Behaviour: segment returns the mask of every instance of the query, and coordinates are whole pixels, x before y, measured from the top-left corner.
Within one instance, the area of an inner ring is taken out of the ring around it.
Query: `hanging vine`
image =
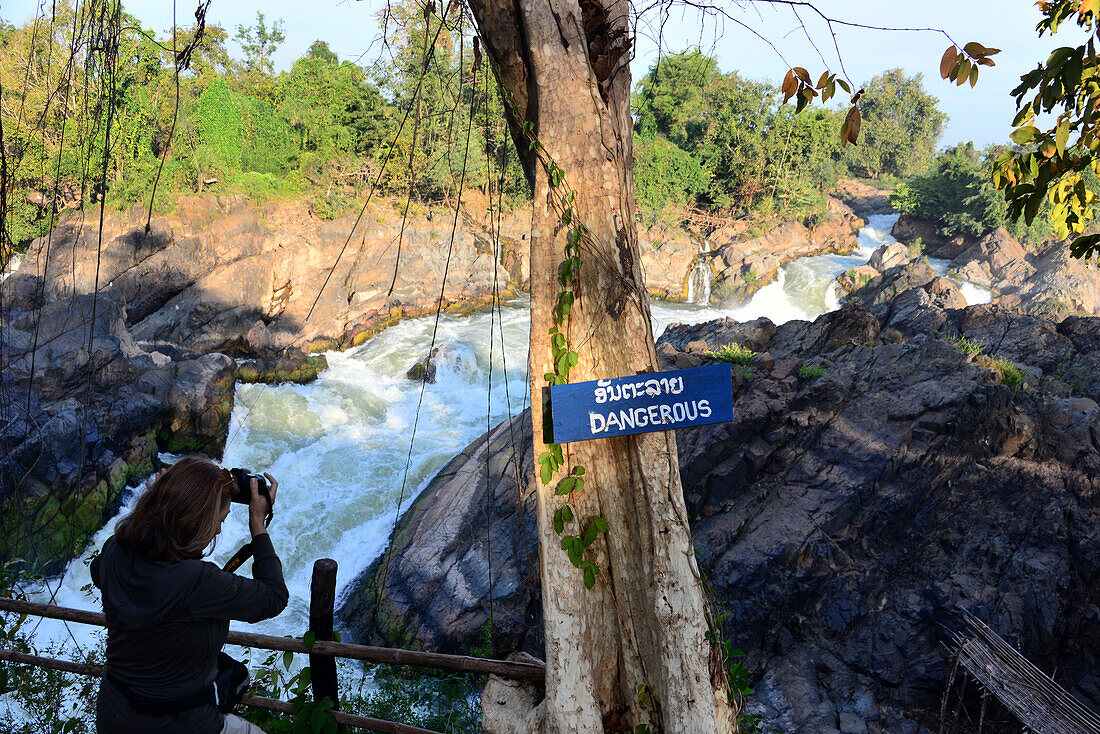
[[[564,171],[547,152],[535,134],[533,121],[524,120],[511,92],[506,92],[511,114],[518,124],[531,152],[535,154],[546,172],[552,195],[560,210],[559,225],[568,229],[563,259],[559,267],[558,281],[560,289],[553,305],[554,324],[548,334],[552,360],[552,370],[545,373],[544,378],[549,386],[567,384],[571,369],[579,363],[579,355],[572,347],[569,337],[569,323],[579,281],[582,243],[590,237],[589,229],[581,222],[577,212],[575,192],[569,187]],[[581,571],[585,587],[592,588],[600,571],[598,564],[585,556],[585,552],[609,527],[606,519],[598,516],[579,519],[570,498],[584,488],[586,467],[575,464],[554,488],[555,495],[564,499],[555,511],[552,520],[555,531],[561,538],[561,546],[572,564]],[[566,464],[563,446],[558,443],[547,443],[538,458],[539,476],[543,485],[552,485],[555,474]],[[576,534],[567,532],[566,528],[576,521]]]

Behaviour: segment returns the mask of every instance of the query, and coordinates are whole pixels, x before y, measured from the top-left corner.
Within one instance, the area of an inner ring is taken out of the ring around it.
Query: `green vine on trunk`
[[[579,355],[571,346],[568,334],[568,323],[575,300],[581,263],[581,244],[590,233],[577,215],[575,191],[570,190],[563,170],[547,153],[535,134],[533,122],[524,120],[511,92],[506,92],[512,113],[528,143],[529,151],[534,153],[546,171],[551,190],[560,207],[560,227],[569,227],[563,259],[559,267],[558,278],[560,289],[553,308],[554,324],[549,330],[552,370],[545,373],[544,378],[550,386],[567,384],[570,370],[579,363]],[[589,590],[593,587],[600,570],[594,561],[585,557],[585,552],[608,527],[606,519],[597,516],[580,520],[568,498],[584,488],[585,467],[577,464],[555,486],[555,495],[565,499],[553,514],[553,526],[571,563],[582,572],[584,584]],[[562,444],[547,443],[538,459],[540,478],[543,485],[550,485],[556,472],[566,464]],[[566,526],[577,522],[577,534],[566,533]]]

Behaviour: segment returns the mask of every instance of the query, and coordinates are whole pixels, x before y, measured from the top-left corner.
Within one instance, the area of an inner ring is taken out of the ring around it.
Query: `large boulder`
[[[880,189],[865,183],[849,179],[838,180],[835,193],[836,197],[851,207],[855,212],[864,217],[877,214],[888,214],[893,211],[887,199],[891,191]]]
[[[90,535],[100,528],[112,511],[122,488],[135,478],[151,473],[159,451],[200,452],[219,457],[223,449],[233,402],[236,367],[232,359],[219,353],[196,357],[174,356],[135,341],[126,326],[125,296],[114,290],[44,302],[45,285],[39,277],[18,273],[5,281],[0,314],[0,439],[4,447],[0,467],[0,562],[18,558],[35,568],[51,571],[80,551]]]
[[[668,328],[658,350],[667,364],[699,363],[706,351],[736,341],[760,352],[751,379],[735,381],[734,421],[678,431],[680,469],[700,566],[713,590],[726,637],[748,654],[743,661],[757,690],[752,707],[788,734],[846,731],[917,732],[922,725],[936,731],[950,660],[947,645],[960,607],[975,613],[1094,709],[1100,708],[1100,382],[1100,318],[1069,318],[1060,323],[988,305],[956,310],[939,309],[925,289],[911,289],[892,302],[829,313],[813,322],[724,321]],[[466,618],[486,618],[485,555],[472,549],[486,536],[483,453],[470,451],[455,460],[407,514],[389,551],[355,586],[343,616],[357,639],[459,650],[476,642]],[[493,593],[495,619],[493,635],[539,654],[528,614],[539,605],[527,594],[515,594],[506,608],[503,591]],[[516,533],[503,551],[498,544],[502,525],[497,520],[487,526],[493,541],[493,576],[510,592],[531,566],[497,567],[500,551],[518,561],[535,554],[531,536]],[[363,589],[406,589],[448,589],[455,601],[419,615],[413,603],[374,603]],[[503,517],[517,511],[521,494],[510,474],[490,462],[491,499]],[[1023,389],[1004,385],[1009,367],[1027,373]],[[960,348],[960,337],[983,345],[981,356]],[[457,573],[453,558],[481,559]],[[483,579],[479,596],[469,579]],[[1007,716],[993,707],[987,720]]]
[[[496,653],[519,649],[541,652],[542,636],[536,526],[530,415],[528,410],[510,421],[506,421],[459,453],[432,480],[399,521],[392,549],[373,563],[345,598],[339,613],[358,640],[372,644],[398,645],[466,654],[481,643],[488,630]],[[486,477],[491,483],[490,501],[486,501]]]

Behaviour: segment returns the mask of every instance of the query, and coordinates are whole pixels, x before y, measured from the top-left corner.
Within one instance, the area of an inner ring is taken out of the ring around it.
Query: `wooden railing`
[[[507,661],[343,643],[332,640],[336,574],[336,561],[322,558],[315,563],[311,586],[310,627],[316,641],[308,647],[302,639],[236,631],[229,631],[227,643],[251,648],[309,654],[314,699],[319,701],[326,697],[339,702],[335,659],[342,658],[377,663],[477,674],[490,674],[513,679],[542,683],[545,679],[545,666],[540,663]],[[107,625],[102,613],[5,598],[0,598],[0,610],[40,617],[103,627]],[[53,659],[0,648],[0,660],[84,675],[103,676],[101,668],[68,661]],[[332,713],[338,723],[389,734],[438,734],[427,729],[389,721],[345,713],[334,709]],[[270,698],[246,695],[243,704],[280,713],[291,713],[292,703]]]

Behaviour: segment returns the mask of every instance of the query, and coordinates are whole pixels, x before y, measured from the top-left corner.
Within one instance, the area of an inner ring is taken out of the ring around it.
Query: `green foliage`
[[[946,338],[953,343],[965,354],[976,357],[984,355],[985,345],[979,340],[973,340],[961,335],[957,335]]]
[[[255,24],[249,28],[238,24],[235,39],[244,51],[245,57],[242,73],[244,83],[250,88],[259,92],[258,96],[265,99],[270,95],[272,87],[271,82],[274,73],[273,54],[285,40],[282,19],[277,20],[269,27],[263,12],[257,11]]]
[[[682,148],[690,148],[694,139],[698,137],[701,120],[706,112],[712,108],[706,97],[707,90],[718,73],[716,59],[705,55],[696,48],[662,57],[639,82],[633,100],[633,110],[637,118],[636,131],[647,137],[660,135]]]
[[[972,143],[958,145],[939,156],[928,174],[916,177],[906,184],[901,184],[889,198],[891,205],[898,211],[935,222],[940,233],[948,237],[963,235],[974,237],[980,236],[1004,224],[1006,211],[1004,203],[990,183],[988,160],[984,163]]]
[[[636,136],[634,142],[635,157],[634,172],[635,190],[638,203],[645,209],[659,210],[671,205],[682,210],[692,203],[697,195],[707,190],[709,183],[709,176],[692,156],[669,141],[656,137]]]
[[[946,339],[956,345],[962,352],[975,358],[979,364],[983,364],[998,372],[1002,383],[1015,392],[1024,387],[1027,375],[1021,368],[1006,358],[985,354],[986,346],[979,340],[974,340],[962,335],[952,335],[939,334],[938,336]]]
[[[705,352],[709,355],[720,361],[744,366],[749,364],[753,357],[757,356],[757,352],[748,349],[737,343],[732,342],[721,347],[717,350]]]
[[[924,90],[922,74],[907,78],[900,69],[893,69],[873,78],[864,85],[859,107],[862,116],[861,137],[858,144],[845,147],[845,161],[852,170],[873,178],[885,175],[892,175],[905,178],[923,173],[935,156],[937,142],[948,117],[937,108],[938,100]]]
[[[1100,8],[1094,0],[1051,0],[1038,3],[1042,16],[1037,28],[1039,36],[1056,33],[1063,23],[1071,21],[1089,37],[1086,43],[1073,47],[1065,46],[1054,49],[1046,60],[1021,77],[1021,83],[1013,90],[1018,110],[1012,124],[1016,128],[1010,136],[1016,147],[1004,151],[995,161],[992,177],[997,188],[1004,189],[1010,220],[1022,219],[1029,225],[1036,220],[1045,203],[1050,205],[1048,218],[1058,240],[1077,235],[1069,247],[1074,257],[1089,257],[1100,250],[1100,234],[1089,226],[1095,219],[1096,188],[1081,174],[1100,168],[1100,121],[1095,113],[1100,101],[1100,86],[1095,83],[1100,64],[1095,53],[1095,42],[1100,36]]]
[[[747,654],[742,650],[733,648],[731,640],[723,637],[720,624],[731,615],[722,613],[709,625],[705,637],[720,653],[726,670],[729,687],[729,699],[736,712],[738,731],[744,734],[762,734],[761,724],[762,716],[748,713],[746,699],[755,692],[749,684],[748,673],[740,661]]]
[[[61,734],[90,734],[95,731],[95,704],[98,678],[0,661],[0,696],[11,705],[5,705],[0,713],[0,730],[12,734],[40,734],[44,732],[57,732]],[[0,647],[20,653],[67,659],[90,666],[103,666],[105,657],[103,644],[76,651],[54,644],[41,648],[34,646],[33,621],[21,614],[0,612]],[[27,600],[22,590],[26,586],[42,586],[42,577],[24,569],[23,561],[13,560],[0,567],[0,597]]]
[[[816,97],[832,96],[836,85],[846,88],[846,82],[826,74],[819,81],[819,91],[791,70],[782,97],[773,85],[746,80],[736,73],[719,72],[716,60],[694,49],[663,57],[639,82],[633,99],[636,116],[637,150],[634,175],[641,208],[661,211],[670,202],[686,201],[707,210],[763,211],[816,224],[825,218],[824,195],[840,176],[853,172],[871,176],[911,175],[928,165],[945,118],[936,107],[936,100],[923,91],[920,77],[908,78],[895,70],[872,80],[861,98],[863,139],[858,146],[841,147],[840,131],[852,133],[852,112],[845,118],[830,109],[803,110],[806,104],[799,104],[796,111],[780,102],[795,85]],[[702,191],[700,177],[679,152],[694,158],[707,182]],[[657,146],[658,139],[668,143],[662,151]]]
[[[825,368],[819,365],[812,365],[804,364],[799,367],[798,373],[800,378],[808,381],[827,374]]]
[[[1018,366],[1014,363],[1002,357],[994,357],[992,360],[992,365],[1000,375],[1002,383],[1016,392],[1023,387],[1027,376],[1025,372]]]
[[[198,99],[194,120],[195,127],[202,147],[203,160],[209,166],[199,173],[206,178],[227,178],[241,167],[242,139],[242,123],[239,109],[224,79],[215,77],[202,92]]]

